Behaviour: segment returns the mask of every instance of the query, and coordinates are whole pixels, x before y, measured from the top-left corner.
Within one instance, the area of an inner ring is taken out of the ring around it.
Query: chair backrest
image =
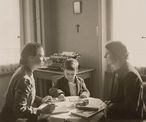
[[[143,97],[145,105],[146,105],[146,75],[141,75],[141,77],[143,81]]]

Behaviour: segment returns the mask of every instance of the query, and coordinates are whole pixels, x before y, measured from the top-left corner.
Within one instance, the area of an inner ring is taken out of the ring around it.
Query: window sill
[[[2,75],[6,75],[11,74],[16,70],[19,65],[20,64],[10,64],[8,65],[0,65],[0,77]]]

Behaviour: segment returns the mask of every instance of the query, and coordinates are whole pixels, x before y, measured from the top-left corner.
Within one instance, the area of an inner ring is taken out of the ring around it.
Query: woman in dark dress
[[[107,51],[105,55],[106,60],[107,58],[107,63],[110,65],[112,70],[114,74],[113,83],[111,93],[111,97],[109,101],[105,110],[105,114],[106,118],[111,119],[142,119],[143,115],[143,89],[142,80],[139,74],[134,67],[130,65],[127,61],[128,56],[128,52],[126,47],[122,42],[118,41],[109,41],[105,46],[105,47]]]
[[[41,66],[44,62],[44,51],[41,45],[37,43],[30,43],[26,44],[21,53],[21,58],[20,62],[21,66],[16,70],[12,77],[9,85],[8,88],[6,96],[6,101],[1,114],[0,121],[1,122],[16,122],[16,120],[21,119],[26,119],[27,121],[28,122],[36,122],[37,120],[37,116],[41,113],[41,109],[38,106],[41,104],[45,102],[51,102],[51,97],[49,96],[47,96],[43,98],[36,96],[35,81],[33,75],[33,71],[37,68]],[[51,104],[50,105],[50,112],[52,112],[55,108],[55,106]],[[37,105],[35,108],[34,105],[35,104]]]

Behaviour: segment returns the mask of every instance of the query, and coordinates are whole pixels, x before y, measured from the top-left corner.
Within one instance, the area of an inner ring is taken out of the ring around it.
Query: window
[[[146,66],[146,28],[145,29],[146,23],[146,12],[145,14],[146,9],[145,4],[146,6],[146,0],[113,0],[113,40],[117,40],[122,41],[127,45],[129,52],[129,62],[130,62],[135,66]]]
[[[0,24],[0,58],[0,65],[2,65],[15,64],[19,62],[20,54],[20,37],[19,39],[20,33],[20,23],[19,6],[19,0],[3,0],[5,1],[1,1],[0,8],[0,17],[1,15]]]

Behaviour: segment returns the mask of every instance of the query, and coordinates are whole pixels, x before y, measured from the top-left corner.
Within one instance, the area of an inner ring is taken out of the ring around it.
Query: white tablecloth
[[[78,111],[77,110],[77,108],[75,106],[76,103],[78,102],[79,98],[78,96],[69,96],[71,97],[66,97],[66,101],[60,102],[55,101],[56,107],[56,111],[55,109],[54,114],[43,114],[39,117],[42,118],[42,117],[49,118],[47,119],[51,121],[49,122],[97,122],[98,120],[99,119],[100,119],[102,115],[103,117],[103,112],[100,112],[91,118],[87,119],[73,115],[70,113]],[[103,101],[99,100],[101,99],[93,98],[89,97],[88,100],[89,98],[89,104],[86,106],[97,107],[100,109],[103,109],[104,105]],[[59,113],[59,112],[63,111],[62,112],[64,111],[66,113]],[[58,112],[59,114],[56,113]]]

